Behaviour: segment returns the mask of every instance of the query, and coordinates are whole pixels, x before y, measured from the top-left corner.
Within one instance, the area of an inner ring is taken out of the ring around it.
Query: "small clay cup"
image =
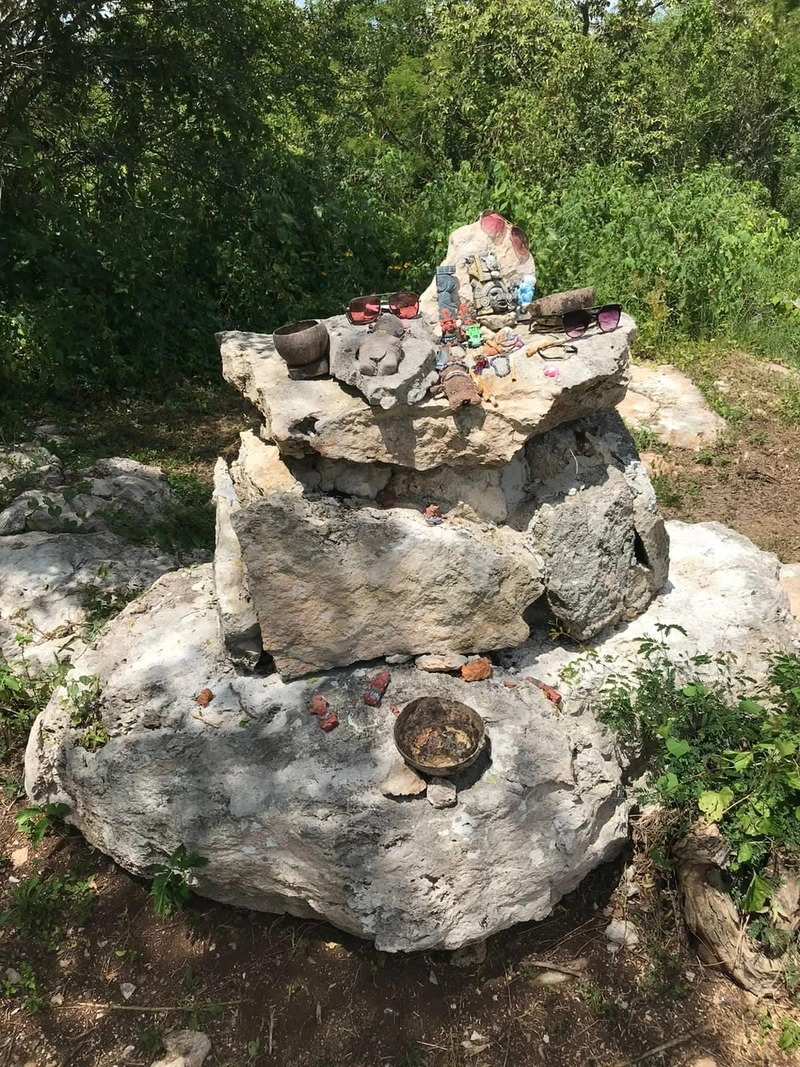
[[[326,325],[315,318],[285,325],[276,330],[273,335],[275,348],[288,365],[290,378],[304,378],[320,376],[328,372],[327,356],[329,345],[329,337]]]

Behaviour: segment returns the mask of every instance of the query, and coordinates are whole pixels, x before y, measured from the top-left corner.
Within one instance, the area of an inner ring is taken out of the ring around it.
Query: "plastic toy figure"
[[[533,275],[526,275],[517,288],[516,299],[518,311],[524,313],[529,306],[533,302],[535,291],[535,283]]]

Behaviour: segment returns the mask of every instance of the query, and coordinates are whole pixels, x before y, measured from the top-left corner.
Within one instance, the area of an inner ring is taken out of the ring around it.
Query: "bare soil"
[[[763,549],[773,552],[784,562],[800,561],[800,373],[791,368],[763,362],[740,351],[707,349],[680,367],[696,380],[717,412],[728,420],[728,429],[716,446],[696,452],[683,449],[664,449],[647,442],[641,455],[652,475],[664,517],[696,521],[716,520],[744,534]]]
[[[758,1003],[699,960],[684,931],[669,874],[655,869],[637,843],[616,863],[596,872],[545,921],[515,927],[488,940],[486,953],[387,955],[326,925],[243,911],[198,899],[168,920],[155,916],[146,884],[128,875],[78,837],[50,833],[36,852],[17,830],[13,816],[20,810],[21,750],[18,746],[0,762],[7,797],[0,796],[0,913],[9,907],[15,890],[35,873],[92,880],[94,901],[83,927],[68,926],[55,949],[45,947],[45,929],[24,937],[9,923],[0,928],[0,1067],[150,1067],[164,1032],[189,1026],[207,1032],[213,1044],[207,1067],[382,1067],[621,1067],[636,1064],[750,1067],[795,1063],[796,1054],[777,1049],[782,1017],[799,1018],[791,1004]],[[799,559],[800,400],[792,416],[798,381],[740,354],[708,352],[689,370],[732,424],[725,441],[705,455],[658,449],[647,454],[666,515],[692,520],[716,519],[741,531],[785,560]],[[88,454],[126,454],[209,476],[215,456],[235,451],[236,431],[250,424],[251,413],[227,391],[223,399],[206,396],[190,410],[185,399],[148,410],[129,408],[93,422],[80,446]],[[612,954],[603,932],[612,917],[631,919],[640,942]],[[34,970],[37,994],[3,985],[7,967],[18,972],[24,962]],[[136,986],[126,1001],[121,984]]]

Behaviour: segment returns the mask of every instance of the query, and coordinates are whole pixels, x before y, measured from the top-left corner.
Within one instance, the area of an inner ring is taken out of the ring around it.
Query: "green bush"
[[[666,640],[641,639],[642,662],[633,681],[615,679],[607,686],[601,720],[617,732],[623,744],[645,754],[652,784],[644,795],[679,816],[670,825],[671,840],[682,836],[698,818],[717,824],[730,850],[728,871],[731,893],[741,909],[755,917],[748,929],[776,948],[782,940],[774,927],[775,912],[772,903],[779,860],[800,857],[800,658],[794,654],[775,655],[765,691],[753,694],[751,681],[732,672],[732,661],[721,657],[714,666],[723,670],[724,683],[713,689],[697,679],[687,681],[687,672],[710,664],[709,656],[697,655],[681,666],[671,659]]]

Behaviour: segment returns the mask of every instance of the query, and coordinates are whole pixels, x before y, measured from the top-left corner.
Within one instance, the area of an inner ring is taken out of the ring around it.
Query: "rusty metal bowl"
[[[416,770],[438,777],[447,777],[466,769],[478,758],[485,739],[485,726],[481,716],[468,706],[457,701],[433,697],[421,697],[409,702],[396,719],[394,730],[395,743],[403,758]]]

